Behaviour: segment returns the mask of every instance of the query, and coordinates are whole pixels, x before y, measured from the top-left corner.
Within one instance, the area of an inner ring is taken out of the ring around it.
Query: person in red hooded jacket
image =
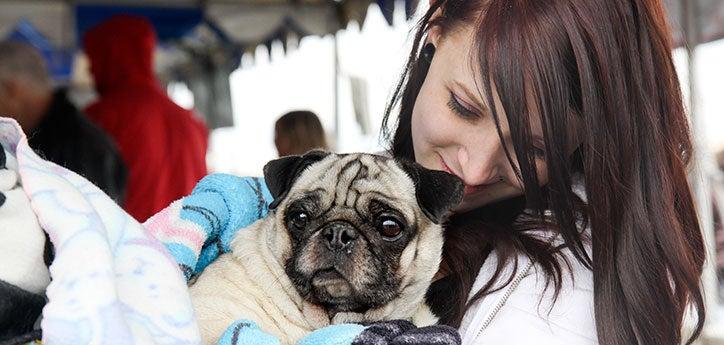
[[[153,73],[153,56],[156,43],[156,35],[152,26],[146,19],[119,14],[87,31],[84,37],[84,50],[90,61],[90,68],[99,97],[98,101],[88,107],[86,111],[90,118],[108,133],[116,142],[129,171],[127,193],[124,207],[133,217],[142,222],[175,200],[191,192],[196,182],[207,173],[205,157],[208,143],[208,129],[188,111],[174,104],[160,86]]]

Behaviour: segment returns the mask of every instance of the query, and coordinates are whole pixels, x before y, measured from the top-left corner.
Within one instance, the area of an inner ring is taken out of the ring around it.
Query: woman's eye
[[[480,114],[475,111],[470,109],[464,105],[462,103],[455,95],[451,90],[449,97],[448,106],[452,111],[456,113],[463,118],[469,120],[474,120],[479,118]]]
[[[545,152],[543,149],[533,146],[531,150],[535,158],[545,159],[546,157]]]

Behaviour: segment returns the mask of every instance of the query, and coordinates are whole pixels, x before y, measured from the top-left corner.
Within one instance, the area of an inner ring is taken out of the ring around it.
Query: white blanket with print
[[[0,262],[0,278],[28,291],[40,293],[45,289],[49,301],[43,310],[42,327],[44,344],[199,344],[200,340],[184,278],[173,259],[159,242],[146,234],[141,226],[95,186],[76,174],[38,157],[30,148],[24,135],[15,121],[0,117],[0,142],[8,157],[7,168],[0,171],[0,187],[6,200],[0,208]],[[42,258],[44,238],[41,227],[47,232],[55,248],[55,259],[49,269],[50,280]],[[38,253],[31,255],[22,255],[18,253]]]

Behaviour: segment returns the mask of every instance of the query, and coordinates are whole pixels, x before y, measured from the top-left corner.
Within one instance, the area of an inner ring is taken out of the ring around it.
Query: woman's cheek
[[[444,109],[439,109],[437,102],[433,102],[431,98],[416,102],[416,110],[413,112],[412,125],[413,138],[416,136],[426,139],[424,141],[433,143],[440,140],[441,134],[441,129],[447,125],[444,120]]]
[[[411,128],[413,143],[415,147],[416,153],[418,153],[417,151],[427,139],[429,135],[427,127],[430,121],[426,112],[427,107],[425,103],[418,101],[413,112],[411,123]]]
[[[429,119],[426,114],[420,113],[413,115],[411,126],[414,152],[416,162],[429,169],[442,169],[435,158],[436,156],[434,149],[436,147],[432,133]]]

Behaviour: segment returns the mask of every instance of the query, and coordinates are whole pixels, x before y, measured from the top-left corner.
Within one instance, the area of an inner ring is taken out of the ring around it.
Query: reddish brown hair
[[[458,25],[473,25],[476,35],[472,62],[479,75],[481,96],[494,105],[491,85],[495,85],[508,121],[517,162],[511,161],[525,187],[525,196],[453,217],[447,230],[443,259],[453,280],[453,297],[443,321],[457,327],[470,303],[495,290],[495,281],[507,283],[513,277],[503,277],[500,270],[522,253],[537,261],[558,293],[566,263],[560,260],[559,249],[525,234],[533,224],[558,231],[576,260],[593,271],[595,314],[598,342],[603,345],[656,344],[681,344],[682,319],[689,306],[694,306],[699,318],[690,343],[701,333],[705,312],[699,282],[706,253],[687,179],[687,166],[692,150],[689,130],[671,54],[671,37],[662,3],[657,0],[445,0],[434,3],[421,21],[407,67],[387,109],[385,126],[394,110],[400,110],[394,133],[386,132],[392,139],[392,155],[414,159],[410,122],[415,101],[425,77],[418,54],[421,42],[430,26],[437,25],[445,32]],[[530,142],[530,116],[539,116],[542,122],[549,182],[539,188]],[[499,257],[498,269],[492,281],[467,301],[473,282],[486,256],[494,249]],[[571,142],[571,119],[575,116],[581,124],[576,130],[582,141],[573,155],[564,154]],[[585,203],[573,193],[574,177],[580,176],[588,198]],[[585,250],[582,226],[591,228],[592,258]],[[491,109],[501,134],[497,109]],[[551,210],[554,217],[544,218],[544,210]],[[430,22],[438,8],[442,15]],[[531,94],[536,104],[528,104]]]

